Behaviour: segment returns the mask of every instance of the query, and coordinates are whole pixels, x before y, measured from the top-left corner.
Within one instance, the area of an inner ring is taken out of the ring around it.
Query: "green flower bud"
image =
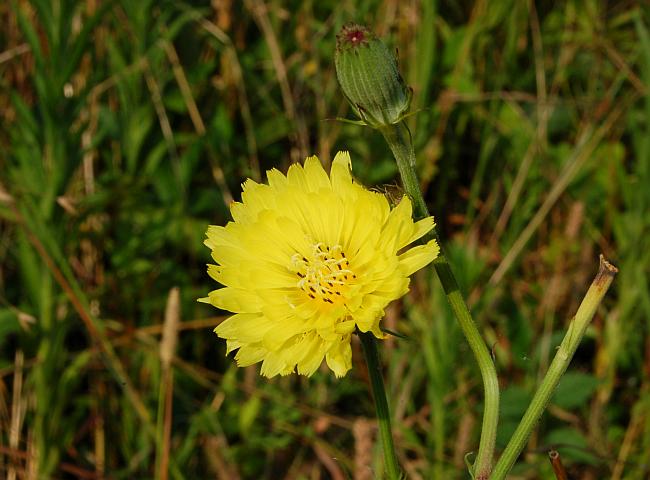
[[[346,24],[337,35],[337,43],[335,62],[337,77],[344,94],[353,107],[356,113],[365,123],[374,128],[378,128],[400,122],[408,111],[410,107],[412,91],[404,82],[398,71],[396,56],[365,26],[354,24]]]

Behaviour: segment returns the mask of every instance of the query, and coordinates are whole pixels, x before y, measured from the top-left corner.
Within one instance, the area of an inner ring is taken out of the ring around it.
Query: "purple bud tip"
[[[346,32],[346,36],[349,42],[353,44],[357,44],[363,41],[365,37],[364,31],[357,29]]]
[[[359,46],[366,45],[373,37],[372,32],[362,25],[351,23],[344,25],[337,37],[337,46],[339,50],[346,50],[353,49]]]

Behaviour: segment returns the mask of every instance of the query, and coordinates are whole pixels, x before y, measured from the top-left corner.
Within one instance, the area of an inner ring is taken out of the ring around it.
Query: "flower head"
[[[225,226],[209,226],[205,243],[211,250],[216,265],[208,265],[208,274],[224,286],[200,300],[235,314],[215,328],[217,335],[227,340],[227,352],[238,350],[235,359],[241,367],[262,361],[261,374],[268,377],[296,372],[310,376],[324,360],[337,377],[343,376],[351,367],[351,334],[357,329],[363,332],[371,331],[378,338],[385,337],[379,326],[386,305],[408,292],[409,275],[431,262],[438,254],[439,248],[435,241],[405,250],[406,246],[423,236],[435,226],[432,216],[413,223],[410,200],[405,195],[392,211],[385,196],[368,190],[352,179],[349,153],[340,151],[334,159],[329,177],[316,157],[308,157],[303,166],[295,164],[290,167],[286,176],[274,169],[267,172],[268,184],[259,184],[249,179],[243,185],[242,201],[231,204],[232,221]]]
[[[374,128],[395,124],[402,120],[410,108],[412,91],[404,82],[399,72],[396,57],[374,33],[364,26],[352,23],[344,25],[337,37],[337,45],[335,55],[335,66],[338,80],[343,92],[357,114],[365,123]]]

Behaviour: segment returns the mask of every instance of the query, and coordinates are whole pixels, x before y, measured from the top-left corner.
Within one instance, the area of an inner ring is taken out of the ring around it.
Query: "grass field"
[[[314,153],[327,165],[338,150],[350,150],[357,179],[393,197],[400,195],[396,166],[379,133],[333,119],[352,115],[337,84],[333,61],[336,32],[348,21],[365,22],[396,49],[405,79],[415,92],[410,120],[421,183],[455,273],[495,359],[502,392],[498,448],[502,448],[518,422],[604,254],[621,270],[510,479],[554,479],[547,452],[555,447],[573,479],[648,479],[650,468],[650,8],[634,1],[569,0],[562,2],[505,1],[241,1],[15,0],[0,2],[0,477],[10,479],[83,478],[357,479],[381,478],[383,468],[367,374],[357,341],[353,346],[353,370],[340,381],[323,369],[311,377],[261,378],[258,366],[238,368],[212,330],[227,314],[195,301],[216,287],[204,270],[211,257],[202,243],[208,224],[224,225],[245,177],[261,180],[269,167],[286,168]],[[467,479],[464,456],[477,448],[483,401],[480,376],[431,267],[413,276],[410,293],[387,310],[385,324],[409,338],[392,338],[381,344],[400,464],[411,479]]]

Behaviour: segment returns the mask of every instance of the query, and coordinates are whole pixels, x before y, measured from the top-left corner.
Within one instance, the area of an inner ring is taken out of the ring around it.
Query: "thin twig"
[[[551,463],[553,470],[557,480],[568,480],[567,473],[562,463],[560,455],[557,450],[552,450],[548,452],[549,459]]]

